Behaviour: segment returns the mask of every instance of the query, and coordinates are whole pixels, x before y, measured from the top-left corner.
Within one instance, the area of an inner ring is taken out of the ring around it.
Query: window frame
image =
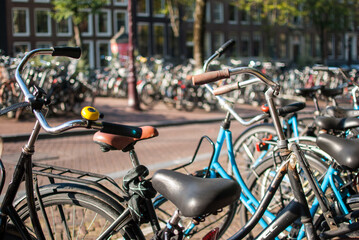
[[[13,36],[18,37],[25,37],[30,36],[30,17],[29,8],[23,7],[16,7],[12,8],[11,16],[12,18],[12,32]],[[25,10],[26,16],[26,32],[15,33],[14,26],[15,26],[14,21],[14,11],[17,10]]]
[[[213,19],[213,23],[223,23],[224,21],[224,6],[223,2],[215,1],[215,3],[214,1],[212,5]],[[216,16],[215,12],[218,11],[219,15],[219,19],[214,18],[216,17]]]
[[[98,12],[103,13],[107,13],[107,31],[105,32],[99,32],[100,27],[99,24],[99,13],[96,13],[95,18],[96,37],[97,36],[111,36],[112,32],[112,23],[111,18],[112,20],[111,10],[109,9],[102,9]]]
[[[79,11],[86,12],[88,13],[88,32],[81,32],[81,36],[87,37],[92,36],[93,36],[93,15],[89,9],[83,9]]]
[[[114,32],[115,30],[114,34],[116,34],[119,30],[120,29],[117,22],[117,13],[124,13],[125,15],[125,33],[129,32],[128,31],[128,15],[127,10],[117,9],[115,11],[114,9],[113,16],[113,20]]]
[[[150,8],[149,4],[149,0],[142,0],[140,1],[145,1],[145,12],[138,12],[137,8],[137,4],[136,6],[136,10],[137,16],[148,16],[150,15],[150,11],[149,7]]]
[[[110,42],[107,40],[97,40],[96,43],[96,65],[98,68],[102,68],[104,66],[101,66],[100,51],[100,45],[105,43],[106,44],[108,45],[108,52],[107,50],[108,55],[106,56],[111,56]]]
[[[35,36],[42,37],[48,37],[52,35],[52,27],[51,14],[50,16],[51,10],[48,8],[35,8],[34,11],[34,20],[35,32]],[[47,13],[47,26],[48,32],[37,32],[37,12],[39,12],[40,11],[46,11]]]
[[[67,33],[63,32],[59,32],[58,29],[58,24],[60,23],[56,22],[56,36],[64,37],[68,37],[72,36],[73,32],[72,27],[72,23],[71,18],[69,18],[67,19],[69,31]]]

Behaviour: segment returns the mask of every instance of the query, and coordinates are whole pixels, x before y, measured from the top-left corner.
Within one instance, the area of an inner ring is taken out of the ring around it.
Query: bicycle
[[[155,239],[169,239],[174,236],[180,239],[183,235],[178,224],[181,216],[200,218],[221,208],[231,203],[239,197],[240,188],[235,181],[227,179],[202,179],[189,176],[168,170],[161,170],[155,173],[151,181],[144,179],[149,171],[138,162],[133,146],[140,140],[148,139],[157,135],[157,131],[152,127],[144,127],[140,128],[96,121],[99,117],[99,112],[90,107],[84,109],[82,114],[85,119],[71,121],[51,128],[40,110],[46,103],[43,92],[39,89],[33,94],[29,93],[19,73],[16,78],[27,101],[23,105],[30,105],[37,120],[29,140],[23,151],[14,174],[13,180],[7,191],[1,207],[1,234],[10,234],[13,225],[9,223],[7,228],[7,219],[10,218],[23,239],[32,239],[32,234],[24,224],[24,220],[30,218],[37,238],[44,239],[44,233],[37,216],[37,211],[44,213],[42,206],[62,206],[66,203],[83,206],[88,211],[93,210],[96,215],[105,215],[105,223],[100,225],[101,233],[97,233],[98,239],[106,239],[116,233],[123,234],[125,238],[138,239],[143,239],[143,235],[139,227],[143,221],[149,221],[154,229]],[[73,170],[66,170],[50,166],[39,166],[38,174],[43,174],[53,180],[58,179],[69,180],[68,176],[62,175],[69,172],[77,174],[75,182],[71,183],[66,182],[54,183],[39,189],[35,182],[35,189],[33,189],[31,156],[34,151],[34,143],[41,127],[46,131],[55,134],[77,127],[82,127],[102,130],[95,138],[105,150],[115,149],[129,151],[134,167],[125,177],[123,190],[119,190],[123,195],[109,192],[102,184],[96,189],[92,187],[101,180],[109,180],[108,184],[113,184],[109,179],[99,175]],[[296,159],[304,161],[293,143],[292,148],[295,154],[291,154],[281,130],[273,99],[278,89],[278,85],[251,69],[240,69],[244,72],[252,73],[270,86],[266,94],[272,116],[277,127],[280,138],[280,151],[284,160],[280,170],[271,185],[254,216],[246,226],[236,234],[232,238],[242,238],[255,226],[265,211],[284,177],[284,173],[288,171],[296,198],[286,209],[283,213],[272,222],[260,236],[266,239],[272,239],[293,223],[300,216],[305,222],[305,226],[310,238],[316,236],[305,197],[302,191],[300,182],[296,181],[299,177],[294,167]],[[168,199],[176,204],[179,210],[175,212],[165,228],[161,229],[158,224],[151,200],[154,193],[152,186],[159,192]],[[78,50],[64,49],[36,49],[28,53],[18,67],[17,73],[21,72],[22,68],[31,57],[38,54],[78,56]],[[26,190],[26,199],[27,205],[18,212],[12,204],[19,185],[25,175]],[[47,233],[52,236],[51,224],[45,218],[44,224]],[[96,177],[94,181],[83,181],[84,176]],[[64,234],[71,235],[69,226],[64,230]],[[186,188],[199,191],[177,191]],[[60,212],[59,219],[65,220],[65,216]],[[60,173],[50,173],[58,169]],[[120,202],[129,204],[124,207]],[[34,198],[34,191],[38,198]],[[204,194],[209,197],[203,198]],[[313,180],[312,185],[316,186]],[[12,108],[21,106],[17,105]]]

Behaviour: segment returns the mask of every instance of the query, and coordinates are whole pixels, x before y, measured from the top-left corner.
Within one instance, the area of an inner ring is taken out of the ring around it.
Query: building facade
[[[209,56],[213,51],[230,38],[236,40],[235,49],[229,54],[234,58],[247,62],[251,60],[271,60],[287,62],[310,61],[319,61],[322,50],[319,35],[309,26],[305,26],[300,18],[293,18],[291,25],[296,27],[281,26],[274,28],[264,27],[261,21],[260,12],[254,12],[250,14],[235,7],[226,0],[208,0],[206,5],[205,48],[205,56]],[[49,0],[1,0],[0,7],[3,12],[0,16],[6,24],[0,25],[0,47],[10,56],[40,47],[67,45],[73,34],[71,18],[57,24],[51,17],[52,6]],[[165,0],[143,0],[134,2],[135,6],[134,17],[136,54],[147,56],[170,57],[181,59],[192,57],[193,45],[193,21],[194,5],[179,9],[178,25],[179,29],[179,36],[175,37],[171,22],[165,11]],[[122,27],[128,32],[128,25],[127,0],[110,0],[108,4],[95,15],[91,14],[88,8],[82,10],[88,13],[88,19],[81,24],[81,28],[84,46],[88,51],[89,64],[93,69],[108,65],[106,57],[112,54],[110,40]],[[354,62],[359,61],[359,39],[358,29],[354,24],[350,32],[335,34],[329,34],[326,38],[327,63]]]

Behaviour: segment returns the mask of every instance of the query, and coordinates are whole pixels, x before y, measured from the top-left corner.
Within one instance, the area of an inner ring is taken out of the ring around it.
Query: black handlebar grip
[[[220,57],[223,53],[225,51],[231,47],[235,44],[235,40],[231,39],[229,40],[220,47],[217,51],[219,53],[218,57]]]
[[[54,52],[53,50],[52,56],[62,56],[69,57],[77,59],[80,58],[81,54],[81,49],[78,47],[54,47]]]
[[[192,81],[193,85],[200,85],[208,83],[217,81],[223,79],[229,78],[230,76],[230,74],[229,69],[222,69],[224,70],[214,71],[208,72],[192,76]]]
[[[124,125],[111,123],[106,122],[102,122],[102,126],[101,132],[113,134],[130,137],[137,138],[141,138],[142,134],[142,129],[138,127]]]
[[[213,90],[214,95],[219,95],[223,94],[236,90],[240,89],[239,84],[238,86],[238,82],[230,84],[222,86],[221,86]]]

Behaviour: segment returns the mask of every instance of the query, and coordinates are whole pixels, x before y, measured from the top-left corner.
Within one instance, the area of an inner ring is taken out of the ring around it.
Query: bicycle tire
[[[248,175],[247,181],[247,185],[250,191],[256,198],[258,200],[262,199],[266,190],[274,177],[276,165],[274,161],[270,156],[262,161],[251,170],[251,174]],[[293,195],[291,189],[290,183],[284,179],[280,185],[280,186],[267,209],[275,215],[282,209],[293,199]],[[321,180],[321,176],[324,176],[327,170],[328,166],[322,160],[315,156],[305,153],[306,157],[311,168],[313,174],[317,179],[319,183]],[[305,178],[300,170],[299,174],[308,201],[312,201],[314,197],[313,193],[310,191],[310,187],[305,179]],[[249,219],[251,215],[247,209],[243,205],[240,210],[240,216],[241,224],[244,225]],[[259,227],[257,227],[256,231],[259,231]],[[250,239],[252,236],[249,236]]]
[[[256,150],[256,146],[262,139],[271,137],[271,135],[273,139],[277,134],[273,124],[265,123],[254,125],[248,128],[239,135],[234,142],[233,146],[233,150],[236,161],[238,166],[241,170],[241,172],[245,177],[250,167],[258,161],[262,153]],[[229,166],[227,171],[231,171],[231,167]]]
[[[74,239],[75,235],[84,239],[96,239],[106,228],[112,222],[122,213],[124,207],[120,207],[108,198],[104,198],[102,193],[95,195],[91,194],[91,191],[87,191],[86,187],[82,188],[71,184],[54,184],[48,185],[41,189],[40,193],[43,204],[48,217],[51,225],[51,232],[47,229],[44,216],[41,212],[39,201],[36,201],[36,207],[45,236],[48,238],[52,232],[54,234],[55,239]],[[121,236],[125,239],[145,239],[141,231],[138,226],[131,221],[117,232],[112,235],[110,239],[116,239]],[[16,208],[19,215],[31,233],[32,233],[31,223],[28,206],[25,197],[21,201],[16,204]],[[60,206],[63,210],[63,217],[61,217]]]
[[[219,227],[218,239],[221,238],[227,238],[234,234],[227,232],[236,214],[238,206],[238,202],[235,202],[230,205],[222,209],[223,210],[216,215],[212,214],[206,217],[204,222],[201,222],[189,233],[187,238],[202,239],[209,231],[215,227]],[[154,199],[154,206],[160,222],[165,224],[175,211],[176,207],[163,196],[159,196]],[[192,221],[192,218],[182,218],[181,225],[186,229]],[[203,177],[205,172],[204,170],[199,170],[193,175],[199,177]],[[234,233],[238,230],[237,228],[232,232]],[[220,177],[219,175],[216,177]]]
[[[141,103],[143,103],[146,107],[151,108],[155,105],[156,101],[156,90],[153,84],[149,82],[148,82],[144,84],[140,90],[140,94],[139,95]]]

